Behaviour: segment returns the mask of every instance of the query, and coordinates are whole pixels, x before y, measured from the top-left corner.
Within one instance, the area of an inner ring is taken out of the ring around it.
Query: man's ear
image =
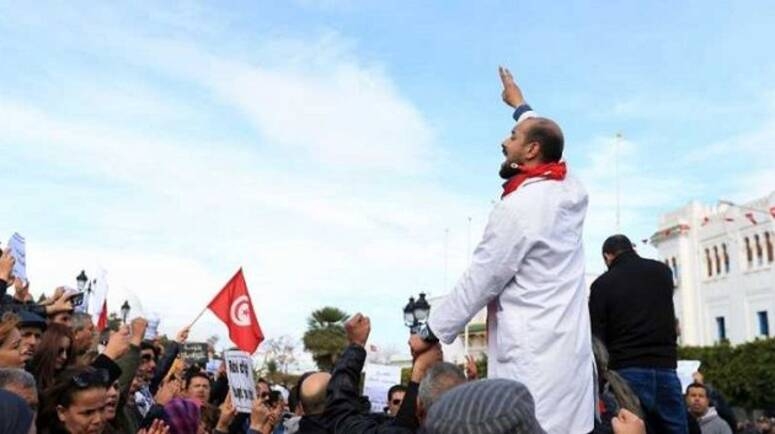
[[[530,160],[539,159],[541,158],[541,147],[540,142],[536,141],[533,141],[528,144],[527,154],[527,158]]]

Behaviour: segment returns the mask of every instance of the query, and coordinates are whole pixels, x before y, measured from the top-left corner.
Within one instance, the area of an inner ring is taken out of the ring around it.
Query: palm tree
[[[344,323],[348,316],[348,314],[338,308],[326,306],[320,309],[313,311],[307,321],[308,328],[303,337],[304,349],[312,354],[313,359],[321,371],[328,371],[332,369],[337,358],[347,345],[347,340],[344,327]]]

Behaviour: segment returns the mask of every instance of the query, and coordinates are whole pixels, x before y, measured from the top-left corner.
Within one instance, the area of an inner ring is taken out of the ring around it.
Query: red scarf
[[[562,180],[565,178],[567,171],[566,162],[553,162],[529,168],[521,169],[519,173],[508,179],[503,185],[503,191],[501,199],[517,189],[525,181],[530,178],[539,177],[556,180]]]

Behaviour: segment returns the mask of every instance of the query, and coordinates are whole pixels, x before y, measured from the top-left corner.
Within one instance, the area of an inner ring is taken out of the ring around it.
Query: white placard
[[[245,413],[250,413],[253,401],[256,397],[256,389],[252,366],[252,360],[249,354],[243,351],[235,350],[225,352],[226,367],[227,375],[233,403],[238,412]]]
[[[160,323],[160,319],[158,315],[153,315],[148,318],[148,322],[146,330],[144,336],[143,340],[155,340],[158,336],[158,328]]]
[[[382,413],[387,405],[387,393],[391,387],[401,382],[401,368],[397,366],[374,364],[366,364],[364,371],[364,385],[363,394],[367,396],[371,404],[371,410],[374,412]]]
[[[681,383],[682,393],[685,393],[688,386],[694,382],[693,374],[698,371],[701,365],[701,362],[697,360],[679,360],[677,363],[676,373]]]
[[[10,254],[14,257],[15,261],[12,273],[14,277],[21,279],[26,286],[27,282],[25,240],[20,234],[15,232],[7,243],[10,250]]]

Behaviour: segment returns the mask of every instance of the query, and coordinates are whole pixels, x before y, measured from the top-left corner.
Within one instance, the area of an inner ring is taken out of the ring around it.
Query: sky
[[[0,178],[6,205],[0,216],[0,241],[19,231],[27,240],[28,273],[34,295],[63,284],[74,286],[79,271],[107,270],[111,311],[128,299],[135,313],[161,316],[161,332],[172,333],[191,321],[241,266],[266,337],[302,337],[310,311],[328,305],[371,316],[373,344],[407,353],[401,311],[408,297],[422,291],[438,296],[450,290],[465,268],[500,191],[500,143],[513,126],[509,110],[501,101],[497,65],[509,66],[531,106],[563,127],[568,167],[585,183],[590,199],[584,234],[588,274],[604,271],[598,252],[603,239],[616,231],[616,169],[620,189],[621,231],[637,241],[655,233],[660,215],[693,201],[750,200],[772,192],[775,166],[775,60],[771,53],[775,2],[651,2],[561,1],[547,5],[527,1],[427,2],[331,0],[94,3],[90,2],[0,2]],[[226,342],[226,328],[208,311],[192,330],[194,340],[217,334]],[[649,246],[640,246],[644,256],[656,255]]]

